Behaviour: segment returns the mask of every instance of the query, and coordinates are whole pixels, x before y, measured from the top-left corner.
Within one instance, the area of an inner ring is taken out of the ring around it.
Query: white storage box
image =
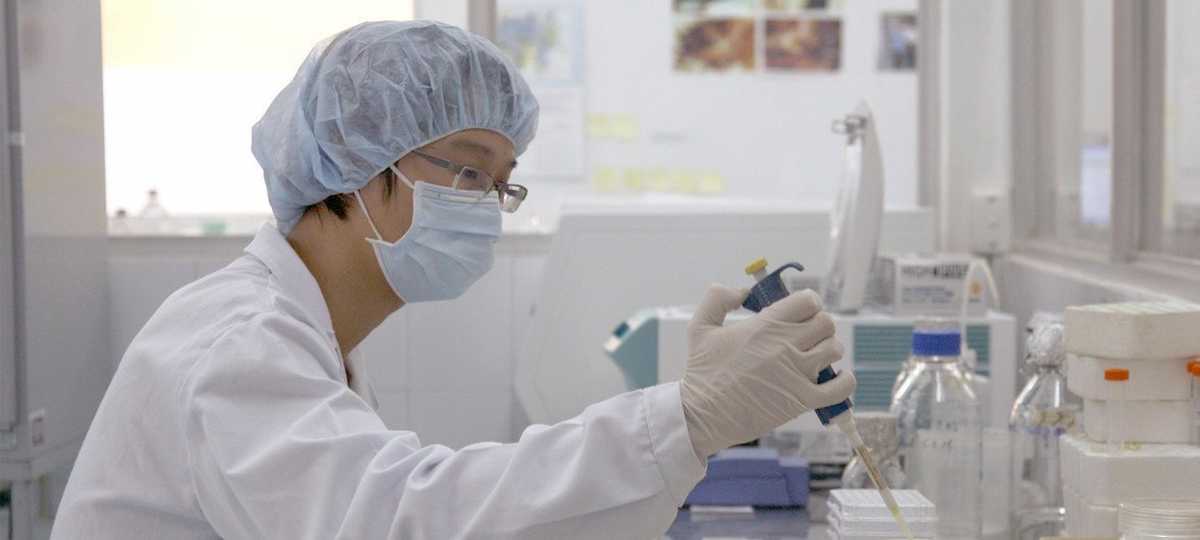
[[[1125,401],[1123,412],[1116,412],[1122,405],[1116,401],[1104,401],[1088,399],[1084,401],[1084,426],[1088,439],[1097,442],[1108,442],[1112,440],[1108,430],[1110,423],[1110,415],[1117,414],[1115,427],[1119,430],[1115,439],[1140,443],[1191,443],[1193,427],[1193,405],[1191,401]]]
[[[1063,484],[1071,487],[1090,504],[1112,506],[1136,498],[1200,498],[1200,447],[1176,444],[1142,444],[1138,448],[1113,452],[1106,443],[1092,442],[1079,435],[1070,434],[1060,437],[1060,461]]]
[[[830,513],[838,512],[841,517],[850,520],[872,520],[881,519],[892,520],[891,514],[878,491],[873,489],[836,489],[831,491],[827,503]],[[917,490],[892,490],[893,496],[900,507],[902,515],[908,520],[936,520],[936,509],[934,504]]]
[[[899,528],[878,491],[873,489],[838,489],[831,491],[827,503],[829,511],[828,518],[832,537],[844,540],[863,539],[897,538],[900,534]],[[893,490],[893,495],[913,535],[918,538],[935,538],[937,523],[935,505],[916,490]]]
[[[1105,400],[1120,397],[1116,392],[1122,387],[1127,400],[1191,400],[1193,377],[1187,370],[1188,358],[1140,360],[1120,360],[1076,355],[1072,354],[1067,359],[1067,381],[1069,390],[1084,399]],[[1104,380],[1105,369],[1122,368],[1129,370],[1129,380],[1121,382],[1112,382]],[[1200,335],[1200,327],[1194,331]]]
[[[1065,345],[1067,353],[1104,358],[1127,359],[1158,358],[1182,358],[1200,355],[1200,305],[1170,302],[1108,304],[1068,307],[1065,313]]]
[[[986,311],[985,295],[986,287],[984,283],[976,283],[972,286],[964,287],[971,263],[979,259],[969,254],[940,254],[930,255],[885,253],[879,256],[874,263],[871,302],[898,316],[934,316],[957,317],[961,315],[964,291],[968,292],[967,311],[968,316],[983,316]]]

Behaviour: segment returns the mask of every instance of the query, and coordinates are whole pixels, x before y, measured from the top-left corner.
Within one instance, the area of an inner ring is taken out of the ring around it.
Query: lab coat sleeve
[[[283,316],[263,316],[227,333],[191,371],[181,387],[188,451],[197,503],[218,534],[226,539],[259,538],[317,539],[338,538],[643,538],[659,536],[669,527],[680,504],[706,471],[690,444],[676,383],[623,394],[587,408],[581,415],[555,425],[529,427],[515,444],[481,443],[455,451],[442,446],[422,446],[414,433],[388,430],[374,411],[334,375],[341,366],[327,343],[312,329]]]

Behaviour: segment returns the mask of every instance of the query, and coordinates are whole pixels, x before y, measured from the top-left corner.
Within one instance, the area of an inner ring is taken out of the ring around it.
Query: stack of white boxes
[[[1124,303],[1069,308],[1065,315],[1068,388],[1084,400],[1084,434],[1068,434],[1061,439],[1060,454],[1068,536],[1118,536],[1117,513],[1120,502],[1149,497],[1200,498],[1200,447],[1196,446],[1193,376],[1188,373],[1187,362],[1200,356],[1200,306],[1175,303]],[[1105,381],[1105,371],[1113,368],[1128,370],[1128,381]],[[1118,448],[1118,440],[1127,442]]]
[[[876,489],[837,489],[830,492],[828,503],[829,511],[828,520],[830,525],[829,540],[882,540],[902,537],[901,529]],[[936,536],[937,518],[935,505],[916,490],[894,490],[893,495],[914,539],[931,539]]]

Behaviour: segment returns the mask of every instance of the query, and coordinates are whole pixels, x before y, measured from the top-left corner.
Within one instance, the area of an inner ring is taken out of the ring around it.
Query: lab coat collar
[[[246,247],[245,251],[263,261],[285,295],[297,301],[308,316],[312,318],[311,322],[336,346],[337,342],[328,308],[319,286],[314,277],[284,236],[274,225],[267,223],[262,226],[251,243]]]
[[[267,223],[262,226],[250,244],[245,248],[245,252],[261,260],[270,272],[284,295],[296,301],[310,320],[327,339],[338,357],[342,357],[327,304],[314,277],[284,236],[274,225]],[[338,370],[335,376],[361,397],[374,409],[378,409],[378,403],[366,369],[363,354],[356,349],[344,355],[344,364],[351,377],[351,381],[346,381],[345,374]]]

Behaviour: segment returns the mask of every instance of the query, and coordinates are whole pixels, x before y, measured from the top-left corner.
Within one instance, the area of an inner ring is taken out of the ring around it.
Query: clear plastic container
[[[1122,540],[1200,540],[1200,500],[1192,499],[1138,499],[1120,505],[1118,516],[1118,526]]]
[[[1193,411],[1192,444],[1200,444],[1200,357],[1191,360],[1187,365],[1188,373],[1190,374],[1192,383],[1192,393]]]
[[[960,361],[961,337],[958,324],[952,321],[920,321],[914,331],[912,367],[898,389],[890,411],[898,416],[899,456],[909,485],[930,499],[938,509],[938,539],[978,539],[982,533],[982,429],[983,421],[981,404],[966,376]]]
[[[1125,435],[1125,427],[1130,419],[1126,417],[1127,385],[1130,375],[1129,369],[1117,368],[1113,368],[1104,370],[1104,379],[1111,385],[1115,385],[1112,394],[1113,398],[1110,402],[1110,409],[1106,434],[1111,451],[1116,452],[1122,451],[1125,447],[1127,439]]]
[[[1065,525],[1065,511],[1062,489],[1058,439],[1065,433],[1077,431],[1082,408],[1078,398],[1068,392],[1063,367],[1065,356],[1063,345],[1064,328],[1060,322],[1049,322],[1034,330],[1028,340],[1027,370],[1031,376],[1015,401],[1010,413],[1009,426],[1012,437],[1012,530],[1018,540],[1030,540],[1061,535]]]
[[[897,419],[896,415],[886,412],[856,412],[855,417],[860,435],[876,460],[877,468],[891,489],[906,489],[907,480],[900,465],[898,452]],[[856,455],[848,464],[842,476],[842,489],[874,489],[875,487],[868,474],[867,469],[860,457]]]

